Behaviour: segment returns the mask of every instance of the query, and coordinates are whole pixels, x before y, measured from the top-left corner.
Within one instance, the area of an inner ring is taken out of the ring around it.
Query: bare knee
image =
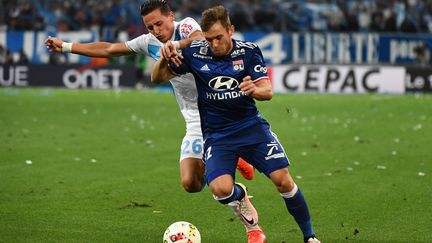
[[[181,183],[185,191],[191,193],[200,192],[202,187],[201,182],[201,181],[196,180],[193,178],[182,178],[181,181]]]
[[[281,169],[270,174],[270,177],[279,192],[282,193],[289,192],[293,190],[295,186],[295,183],[290,175],[288,171],[288,169]]]
[[[230,196],[232,192],[233,187],[232,185],[230,186],[217,186],[211,187],[212,193],[217,197],[222,198]]]
[[[290,178],[284,178],[283,180],[278,183],[277,188],[280,193],[282,193],[289,192],[293,190],[295,185],[294,181]]]
[[[214,196],[221,198],[227,197],[231,195],[233,188],[233,180],[231,176],[229,175],[223,175],[218,177],[211,182],[209,186]]]
[[[202,162],[200,159],[192,158],[186,158],[181,161],[180,166],[180,171],[181,183],[186,192],[192,193],[201,191],[202,187],[202,181],[204,174],[204,167]]]

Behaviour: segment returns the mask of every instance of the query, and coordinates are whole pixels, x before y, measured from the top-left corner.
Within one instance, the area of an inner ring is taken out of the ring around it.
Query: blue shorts
[[[235,178],[235,174],[238,158],[241,157],[256,168],[260,172],[268,176],[274,171],[285,168],[289,165],[289,161],[282,146],[275,135],[271,130],[267,122],[266,124],[258,124],[242,130],[222,139],[209,139],[205,141],[205,150],[204,159],[206,163],[206,176],[208,184],[216,178],[222,175],[228,174]]]

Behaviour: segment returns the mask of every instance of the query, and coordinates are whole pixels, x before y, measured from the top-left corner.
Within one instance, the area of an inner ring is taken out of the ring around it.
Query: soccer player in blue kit
[[[191,43],[193,39],[203,39],[200,26],[194,19],[188,17],[181,20],[179,22],[175,21],[174,14],[166,0],[147,0],[141,6],[141,13],[144,24],[150,33],[144,34],[126,42],[114,43],[104,42],[82,43],[68,43],[58,38],[52,37],[48,37],[45,42],[48,49],[52,52],[71,52],[75,54],[84,55],[94,57],[103,57],[110,58],[120,56],[131,55],[139,53],[158,59],[166,52],[160,53],[160,49],[164,46],[171,47],[174,45],[182,46],[186,46]],[[203,142],[200,122],[200,118],[197,105],[197,96],[196,85],[191,74],[176,77],[170,80],[178,103],[186,124],[186,134],[183,139],[181,147],[180,160],[180,173],[181,183],[185,190],[192,193],[201,191],[205,184],[202,183],[204,171],[204,165],[202,160],[203,154],[201,148],[202,140]],[[238,170],[246,179],[250,180],[253,178],[254,170],[251,166],[239,158]]]
[[[182,63],[171,63],[168,58],[162,58],[153,66],[152,77],[152,82],[164,82],[178,75],[189,73],[194,75],[198,92],[198,106],[201,118],[201,123],[204,139],[207,182],[216,200],[231,207],[236,215],[245,226],[248,233],[248,243],[266,242],[266,238],[262,230],[258,225],[258,214],[248,198],[245,188],[242,184],[234,183],[236,163],[238,156],[243,158],[272,180],[283,199],[289,212],[294,218],[303,233],[304,242],[313,243],[321,242],[315,237],[307,204],[302,193],[291,177],[288,170],[289,161],[282,146],[275,135],[271,130],[269,124],[258,111],[254,100],[270,100],[272,96],[272,90],[261,51],[256,44],[232,39],[234,28],[230,22],[227,11],[222,5],[207,10],[202,14],[201,27],[206,40],[196,40],[181,51]]]

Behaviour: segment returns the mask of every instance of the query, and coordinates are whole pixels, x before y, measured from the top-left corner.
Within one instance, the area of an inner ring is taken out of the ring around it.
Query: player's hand
[[[178,53],[176,46],[170,41],[168,41],[161,49],[160,51],[161,57],[168,61],[169,61],[177,66],[177,67],[181,65],[182,61],[181,60],[183,57],[179,51]]]
[[[242,82],[240,83],[239,87],[241,90],[242,91],[248,95],[252,95],[255,91],[258,88],[252,80],[250,76],[245,76],[247,77],[244,77]]]
[[[49,36],[44,42],[46,46],[49,50],[51,52],[62,52],[62,48],[63,40],[62,40],[58,38]]]

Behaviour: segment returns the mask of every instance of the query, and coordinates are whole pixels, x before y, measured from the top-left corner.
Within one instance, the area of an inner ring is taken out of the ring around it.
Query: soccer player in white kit
[[[141,7],[141,14],[143,17],[143,21],[150,33],[142,35],[130,41],[119,43],[98,42],[88,43],[69,43],[54,37],[49,37],[45,40],[45,44],[50,51],[55,52],[60,52],[71,53],[94,57],[102,57],[109,58],[119,56],[142,53],[151,57],[157,60],[161,57],[161,48],[163,48],[165,43],[170,46],[163,50],[170,50],[170,47],[179,48],[183,48],[189,45],[193,40],[203,38],[200,26],[193,18],[186,18],[178,22],[174,21],[174,14],[165,0],[148,0]],[[205,166],[202,160],[203,154],[203,143],[200,119],[197,103],[197,94],[195,81],[191,74],[176,77],[170,80],[175,93],[176,99],[186,123],[186,134],[182,141],[180,157],[180,175],[182,185],[187,192],[200,192],[204,186],[204,174]],[[238,169],[243,176],[247,179],[252,179],[254,175],[254,170],[252,166],[240,159]]]

